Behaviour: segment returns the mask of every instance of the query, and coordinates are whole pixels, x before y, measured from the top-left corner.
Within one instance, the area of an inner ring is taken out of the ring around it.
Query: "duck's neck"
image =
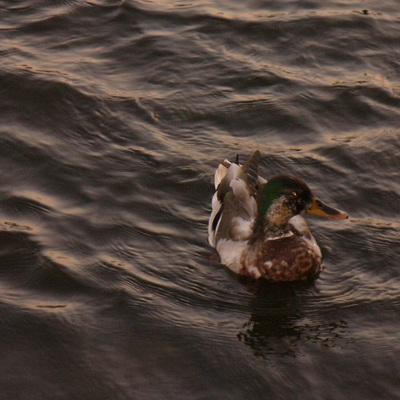
[[[275,202],[269,207],[264,215],[259,212],[254,224],[252,239],[253,242],[260,238],[263,238],[263,240],[270,238],[270,239],[277,238],[287,235],[291,232],[289,224],[289,220],[292,216],[291,211],[286,208],[281,206],[280,202]]]
[[[274,238],[286,235],[290,233],[290,229],[289,224],[281,225],[276,225],[268,223],[264,224],[264,236],[270,238]]]
[[[290,228],[288,222],[284,225],[278,225],[265,221],[263,225],[263,235],[264,239],[269,239],[278,238],[286,235],[290,233]]]
[[[290,234],[291,230],[287,221],[285,224],[277,224],[263,217],[260,217],[255,220],[255,223],[252,236],[250,240],[253,243],[260,239],[263,240],[271,239],[275,239]]]

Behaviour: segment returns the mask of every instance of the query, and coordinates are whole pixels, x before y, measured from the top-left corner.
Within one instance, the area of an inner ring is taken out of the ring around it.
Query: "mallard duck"
[[[212,199],[212,208],[208,228],[208,238],[210,245],[216,249],[220,257],[221,263],[237,274],[274,281],[294,281],[303,280],[318,276],[321,269],[322,255],[319,247],[309,229],[305,219],[299,214],[306,213],[338,220],[348,218],[347,214],[324,204],[301,179],[290,175],[278,175],[267,181],[258,175],[258,166],[261,152],[256,151],[242,166],[237,162],[223,161],[216,170],[214,180],[216,191]]]

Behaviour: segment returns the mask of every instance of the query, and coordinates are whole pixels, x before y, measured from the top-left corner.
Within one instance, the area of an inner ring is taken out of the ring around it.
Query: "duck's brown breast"
[[[303,240],[294,234],[293,236],[273,240],[269,240],[254,243],[250,250],[243,255],[241,274],[256,277],[262,277],[269,280],[278,281],[291,281],[304,280],[312,277],[318,275],[321,269],[321,256],[315,252],[312,247]]]

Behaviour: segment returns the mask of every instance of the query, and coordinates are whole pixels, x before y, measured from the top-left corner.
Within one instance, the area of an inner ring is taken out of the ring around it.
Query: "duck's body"
[[[258,175],[258,166],[260,154],[257,150],[243,166],[226,160],[219,165],[215,174],[215,184],[216,192],[213,197],[208,229],[210,246],[215,247],[221,258],[221,262],[234,272],[243,275],[277,281],[293,281],[302,280],[317,276],[321,270],[322,254],[305,221],[299,214],[305,212],[335,219],[347,218],[346,214],[325,205],[316,198],[306,184],[301,180],[289,175],[279,175],[267,181]]]

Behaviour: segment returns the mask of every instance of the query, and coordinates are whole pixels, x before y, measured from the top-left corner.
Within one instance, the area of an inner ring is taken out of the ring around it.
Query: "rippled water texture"
[[[30,1],[0,1],[0,396],[1,400],[107,399],[394,399],[400,397],[400,276],[399,235],[400,187],[399,161],[400,147],[400,11],[398,1],[203,1]],[[257,148],[262,152],[261,170],[266,178],[285,171],[305,179],[322,200],[349,213],[349,220],[335,222],[311,217],[307,219],[322,249],[325,269],[318,280],[308,285],[276,285],[239,279],[220,265],[206,238],[214,169],[222,158],[246,157]]]

